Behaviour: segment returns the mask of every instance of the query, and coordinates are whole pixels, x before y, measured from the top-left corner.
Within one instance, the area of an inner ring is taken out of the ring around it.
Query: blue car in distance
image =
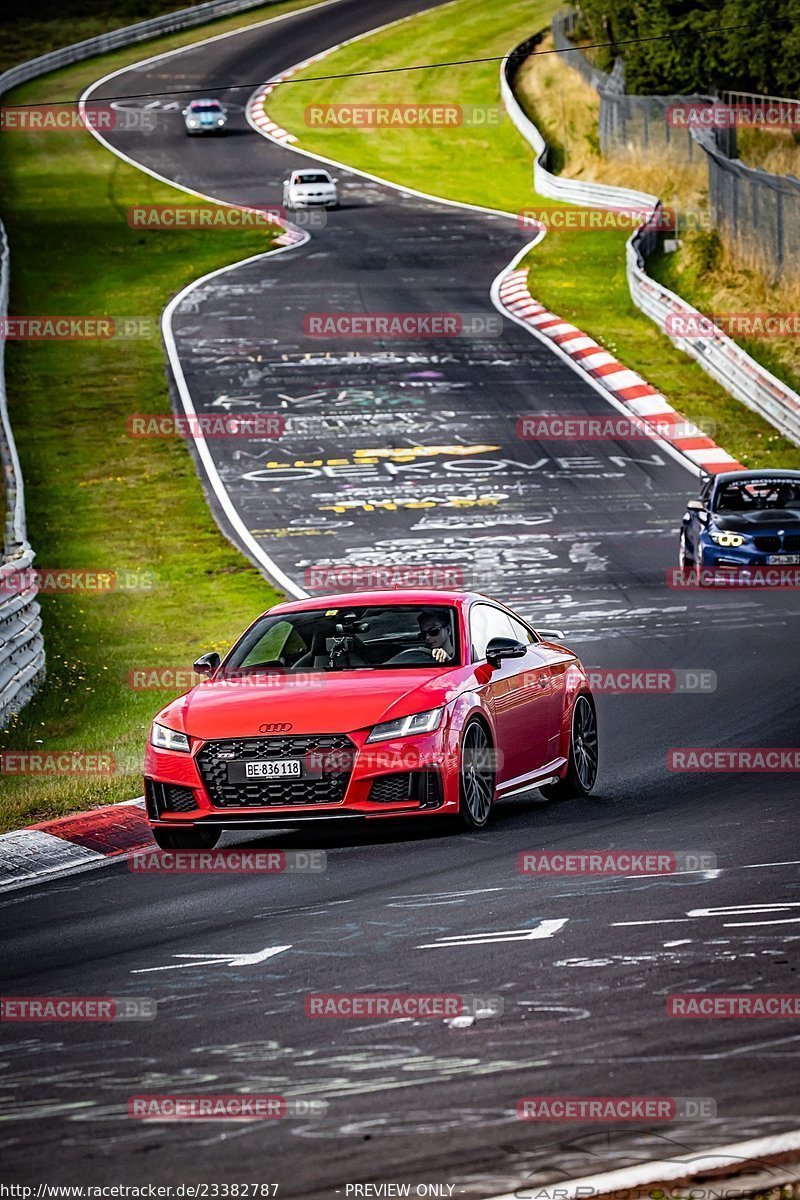
[[[800,471],[755,470],[727,472],[703,477],[699,499],[689,501],[682,522],[680,536],[679,565],[687,574],[690,570],[722,572],[777,566],[800,566]]]

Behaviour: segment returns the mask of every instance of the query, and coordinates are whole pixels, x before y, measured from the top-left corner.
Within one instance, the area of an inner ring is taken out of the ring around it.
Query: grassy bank
[[[386,130],[316,127],[306,124],[305,106],[323,103],[413,103],[456,102],[496,109],[500,105],[498,61],[404,73],[314,82],[310,77],[408,66],[427,62],[502,55],[538,29],[546,28],[557,5],[543,0],[513,0],[501,9],[488,7],[480,0],[458,0],[453,4],[419,16],[341,50],[293,77],[297,82],[275,89],[267,103],[271,117],[298,137],[300,146],[424,191],[515,212],[532,204],[550,205],[532,191],[532,151],[506,118],[499,126],[462,125]],[[538,300],[587,331],[666,394],[675,406],[696,420],[714,420],[719,442],[748,465],[800,466],[800,452],[729,395],[668,341],[631,303],[624,272],[624,233],[616,231],[573,231],[551,232],[529,257],[531,291]]]
[[[147,666],[186,666],[203,650],[225,648],[249,620],[273,602],[277,595],[218,531],[209,510],[187,446],[182,440],[129,438],[125,424],[131,412],[169,413],[164,356],[157,324],[169,296],[203,273],[269,248],[270,231],[206,231],[150,234],[129,228],[125,213],[132,204],[185,202],[186,197],[120,161],[83,130],[44,134],[9,133],[0,140],[0,170],[4,179],[3,217],[11,244],[11,314],[128,315],[149,319],[155,335],[129,341],[9,342],[6,349],[10,410],[25,480],[29,534],[40,566],[138,573],[148,588],[83,596],[42,596],[49,679],[39,695],[0,737],[0,749],[103,751],[114,756],[118,771],[110,778],[3,776],[0,782],[0,830],[140,794],[143,741],[151,714],[175,692],[136,692],[127,685],[128,671]],[[47,102],[76,94],[102,73],[152,53],[302,6],[282,4],[92,61],[30,83],[7,97],[6,103]]]

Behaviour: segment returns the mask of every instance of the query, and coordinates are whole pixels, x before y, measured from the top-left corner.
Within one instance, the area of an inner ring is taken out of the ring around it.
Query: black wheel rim
[[[590,791],[596,780],[598,760],[598,743],[596,721],[593,707],[585,696],[579,696],[576,702],[573,715],[572,748],[574,767],[579,783],[584,790]]]
[[[493,773],[490,761],[489,744],[488,738],[481,725],[474,721],[466,731],[462,747],[462,780],[464,799],[470,815],[476,825],[483,825],[488,818],[493,796]]]

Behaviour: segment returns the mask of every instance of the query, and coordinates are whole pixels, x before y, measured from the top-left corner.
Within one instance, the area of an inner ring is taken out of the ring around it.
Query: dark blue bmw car
[[[679,564],[683,570],[714,571],[740,570],[755,567],[800,565],[800,471],[761,470],[728,472],[703,478],[699,499],[689,501],[682,522],[680,537]]]

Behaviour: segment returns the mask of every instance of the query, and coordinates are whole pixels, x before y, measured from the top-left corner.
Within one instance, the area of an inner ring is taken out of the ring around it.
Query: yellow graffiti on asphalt
[[[395,462],[408,462],[420,458],[444,455],[453,456],[470,456],[499,450],[500,446],[479,444],[478,445],[424,446],[391,448],[365,449],[353,451],[353,458],[322,458],[309,460],[301,459],[290,463],[271,460],[261,464],[261,469],[316,468],[327,466],[362,466],[388,459]]]
[[[467,498],[455,497],[445,499],[427,498],[416,500],[399,498],[370,501],[341,501],[335,504],[319,506],[320,511],[329,511],[339,513],[356,510],[364,512],[372,512],[379,509],[385,511],[397,511],[401,509],[426,509],[435,507],[454,508],[463,508],[496,506],[505,496],[487,495]]]

